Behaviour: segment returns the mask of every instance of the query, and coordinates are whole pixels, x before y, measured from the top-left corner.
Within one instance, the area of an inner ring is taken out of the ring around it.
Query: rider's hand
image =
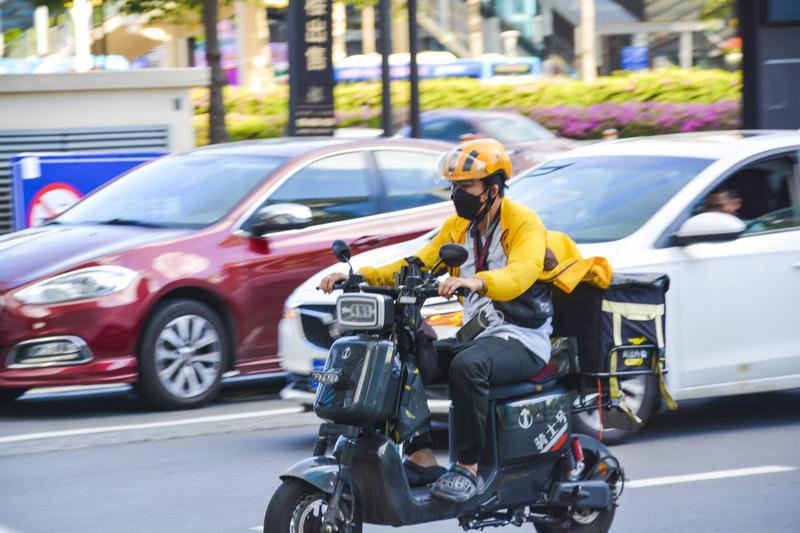
[[[326,276],[320,283],[320,288],[323,292],[327,293],[331,293],[334,289],[334,284],[340,281],[344,281],[348,279],[347,275],[339,272],[335,272]]]
[[[470,278],[452,277],[448,277],[439,285],[439,295],[445,298],[450,298],[458,288],[463,287],[467,288],[471,292],[482,292],[485,288],[485,284],[482,279],[475,277]]]

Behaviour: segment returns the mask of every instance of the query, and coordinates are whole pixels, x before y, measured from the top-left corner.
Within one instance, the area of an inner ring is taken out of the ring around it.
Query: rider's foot
[[[437,498],[453,502],[461,503],[467,501],[476,495],[480,489],[483,481],[470,469],[464,466],[458,464],[451,467],[451,469],[437,480],[431,491],[431,495]]]
[[[413,487],[425,486],[434,482],[447,472],[445,468],[436,464],[429,466],[422,466],[410,460],[403,461],[404,470],[410,486]]]

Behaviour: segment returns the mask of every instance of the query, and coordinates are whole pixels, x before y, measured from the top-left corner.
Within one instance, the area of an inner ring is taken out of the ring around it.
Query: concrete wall
[[[120,72],[91,72],[79,74],[0,75],[0,130],[91,128],[95,127],[167,125],[169,129],[170,151],[186,150],[194,146],[194,134],[191,123],[193,113],[188,91],[192,87],[206,85],[209,79],[208,70],[204,68],[160,69]]]

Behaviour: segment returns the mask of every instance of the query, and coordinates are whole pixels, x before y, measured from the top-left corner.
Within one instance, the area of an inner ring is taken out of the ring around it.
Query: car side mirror
[[[677,245],[682,246],[702,242],[721,242],[735,240],[746,230],[746,224],[736,216],[724,213],[714,212],[709,212],[695,215],[684,222],[674,236],[673,240]]]
[[[439,251],[441,262],[451,268],[455,268],[460,266],[468,259],[468,252],[465,247],[454,243],[449,243],[442,246]]]
[[[260,237],[270,232],[283,230],[296,229],[304,227],[310,224],[312,220],[312,212],[310,208],[304,205],[291,203],[280,203],[266,206],[259,209],[256,215],[256,220],[252,227],[253,234]]]

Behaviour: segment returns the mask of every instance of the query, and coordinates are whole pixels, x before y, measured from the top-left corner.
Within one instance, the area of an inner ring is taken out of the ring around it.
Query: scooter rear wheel
[[[264,520],[264,533],[321,533],[322,519],[327,508],[327,503],[329,496],[311,485],[298,479],[286,479],[271,498]],[[357,504],[349,527],[339,527],[338,533],[362,533],[362,521]],[[350,510],[345,502],[342,502],[339,514],[339,524],[345,523],[345,516],[350,516]]]
[[[576,510],[570,518],[570,526],[566,528],[553,524],[536,524],[535,526],[537,533],[564,533],[569,532],[592,533],[605,533],[610,530],[615,514],[615,507],[610,509],[596,510]]]
[[[603,473],[598,473],[598,451],[584,444],[583,449],[585,459],[585,468],[580,480],[606,480],[612,487],[615,503],[610,508],[600,509],[577,508],[568,516],[569,526],[565,527],[559,524],[549,524],[535,523],[537,533],[564,533],[568,532],[591,533],[607,533],[610,529],[614,519],[616,508],[616,500],[621,493],[616,493],[619,488],[617,483],[618,477],[623,475],[618,468],[611,472],[607,470]],[[551,508],[552,515],[559,516],[558,509]],[[619,464],[615,459],[614,461],[618,466]],[[602,447],[601,443],[596,444]],[[563,509],[560,515],[563,516]]]

